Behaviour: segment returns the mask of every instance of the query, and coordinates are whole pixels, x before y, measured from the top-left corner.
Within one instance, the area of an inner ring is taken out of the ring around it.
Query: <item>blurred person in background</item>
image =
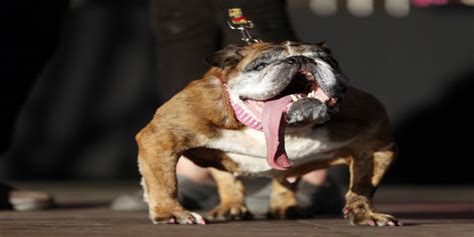
[[[2,36],[0,40],[1,69],[0,104],[0,155],[4,154],[10,146],[16,120],[20,110],[25,101],[32,86],[40,74],[53,53],[57,45],[63,17],[70,3],[64,0],[54,0],[43,2],[31,0],[23,0],[21,1],[10,1],[1,3],[0,11],[2,26]],[[44,192],[24,191],[16,189],[4,183],[0,183],[0,209],[12,209],[20,211],[45,209],[51,207],[53,203],[51,195]]]
[[[250,18],[256,26],[251,32],[253,37],[264,41],[279,42],[287,40],[298,41],[287,14],[287,4],[285,0],[247,0],[233,1],[211,0],[204,1],[200,0],[176,1],[151,0],[150,5],[152,30],[156,42],[158,61],[158,91],[161,103],[164,103],[193,80],[199,79],[210,67],[203,62],[204,57],[230,44],[245,44],[240,38],[240,33],[227,28],[227,8],[241,7],[244,15]],[[185,208],[192,209],[210,209],[218,204],[218,197],[214,180],[207,169],[197,166],[185,157],[181,157],[178,162],[177,172],[179,183],[179,198]],[[339,189],[327,174],[327,170],[318,170],[305,175],[299,185],[298,195],[300,207],[310,214],[334,214],[339,213],[343,206],[343,199]],[[271,187],[269,180],[265,181],[261,188],[247,199],[247,204],[252,212],[262,212],[266,210]],[[136,194],[119,196],[112,204],[112,208],[118,210],[125,210],[146,209],[146,205],[142,200],[142,191]]]

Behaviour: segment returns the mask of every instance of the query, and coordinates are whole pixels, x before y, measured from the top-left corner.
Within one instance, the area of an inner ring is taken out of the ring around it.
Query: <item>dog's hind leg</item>
[[[269,211],[267,216],[271,218],[288,219],[292,219],[296,218],[300,216],[300,212],[298,206],[298,201],[296,195],[296,190],[298,185],[299,177],[295,182],[291,183],[284,178],[274,178],[272,181],[272,191],[270,197],[270,202]]]
[[[390,215],[377,212],[374,207],[372,201],[373,195],[381,180],[381,179],[396,157],[395,149],[372,152],[362,152],[355,157],[349,158],[350,176],[350,185],[349,190],[346,195],[346,205],[343,210],[344,218],[349,219],[352,224],[357,225],[384,226],[393,226],[400,225],[397,219]]]
[[[245,192],[244,186],[241,181],[235,178],[233,174],[213,168],[209,168],[212,175],[216,182],[220,199],[220,204],[215,208],[209,212],[207,218],[213,220],[237,220],[248,219],[252,218],[252,214],[249,211],[244,202]]]

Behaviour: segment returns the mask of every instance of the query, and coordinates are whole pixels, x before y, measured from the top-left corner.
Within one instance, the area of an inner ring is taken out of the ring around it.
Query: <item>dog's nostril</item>
[[[297,59],[293,57],[290,57],[286,59],[286,62],[289,64],[295,64],[297,61]]]
[[[304,56],[292,56],[285,59],[285,61],[286,63],[291,64],[302,63],[306,63],[310,62],[311,59]]]

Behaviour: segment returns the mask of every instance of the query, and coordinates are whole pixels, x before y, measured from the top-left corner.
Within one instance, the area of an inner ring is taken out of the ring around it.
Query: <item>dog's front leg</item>
[[[352,224],[359,225],[382,226],[390,225],[389,226],[401,225],[396,218],[387,214],[377,212],[373,205],[372,200],[373,195],[383,176],[395,158],[396,152],[388,150],[387,151],[367,152],[362,152],[355,157],[349,159],[350,175],[351,180],[349,190],[346,195],[346,205],[343,211],[344,216],[351,221]]]
[[[234,175],[228,172],[218,170],[214,168],[209,168],[210,171],[217,184],[220,200],[220,204],[216,208],[209,212],[208,219],[221,220],[234,220],[249,219],[253,217],[253,216],[249,211],[244,202],[245,190],[243,185],[241,181],[235,178]]]
[[[198,214],[185,210],[179,203],[177,199],[177,188],[176,167],[178,156],[172,151],[163,146],[158,142],[151,136],[138,135],[137,140],[139,147],[139,152],[138,159],[140,171],[142,175],[142,183],[144,190],[144,200],[148,203],[149,211],[149,216],[153,223],[188,224],[205,224],[205,220]]]

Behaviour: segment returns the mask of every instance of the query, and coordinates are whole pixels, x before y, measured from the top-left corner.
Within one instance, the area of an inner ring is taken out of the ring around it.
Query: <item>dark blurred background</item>
[[[57,38],[59,43],[52,57],[33,86],[16,124],[12,145],[0,159],[0,178],[17,180],[112,179],[138,179],[134,136],[150,119],[159,104],[156,51],[151,33],[148,0],[73,0],[65,13],[59,33],[48,31],[44,24],[57,24],[57,9],[50,8],[46,2],[32,4],[34,14],[26,14],[15,22],[3,22],[18,33],[18,40],[27,40],[31,49],[26,57],[41,57],[50,53],[35,50],[35,45],[51,43]],[[362,1],[336,1],[337,8],[320,0],[288,0],[289,12],[294,28],[302,41],[313,42],[328,40],[343,69],[354,85],[374,94],[385,104],[393,123],[394,133],[400,148],[400,157],[386,178],[386,182],[409,184],[429,183],[436,184],[474,184],[473,153],[470,149],[474,128],[473,109],[474,69],[474,8],[458,3],[429,6],[412,1],[408,9],[397,0],[376,0],[371,9]],[[37,36],[23,32],[22,21],[38,21]],[[20,80],[2,78],[2,83],[17,83],[15,91],[7,92],[14,95],[24,90]],[[11,63],[0,64],[2,71],[12,67]],[[2,48],[9,48],[9,43],[2,41]],[[1,99],[9,102],[4,93]],[[33,59],[28,65],[35,67]]]

